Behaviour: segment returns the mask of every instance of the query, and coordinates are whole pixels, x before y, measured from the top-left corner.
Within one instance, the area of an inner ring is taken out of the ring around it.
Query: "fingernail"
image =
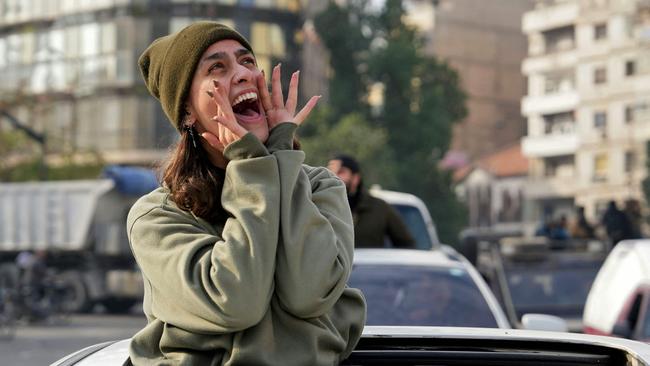
[[[214,94],[210,91],[206,91],[206,92],[210,97],[214,97]]]

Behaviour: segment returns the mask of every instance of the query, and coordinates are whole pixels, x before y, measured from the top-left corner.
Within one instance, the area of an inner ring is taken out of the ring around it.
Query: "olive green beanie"
[[[214,43],[221,40],[230,39],[236,40],[253,53],[251,46],[243,36],[231,28],[220,23],[208,21],[200,21],[192,24],[175,33],[157,39],[143,52],[138,61],[139,66],[147,88],[151,94],[159,100],[165,113],[173,125],[179,130],[181,129],[184,110],[184,104],[189,94],[195,70],[205,50]]]

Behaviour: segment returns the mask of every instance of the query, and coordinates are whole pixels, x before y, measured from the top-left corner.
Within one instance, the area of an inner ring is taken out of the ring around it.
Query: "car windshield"
[[[417,249],[421,249],[428,250],[432,248],[432,240],[422,216],[418,209],[412,206],[395,204],[393,206],[400,214],[411,234],[415,239]]]
[[[584,268],[579,267],[571,268],[540,268],[532,266],[520,266],[507,269],[508,284],[513,303],[518,313],[535,312],[541,312],[559,315],[580,315],[593,281],[598,271],[598,267]]]
[[[367,301],[367,325],[439,326],[497,327],[496,320],[483,296],[470,276],[465,270],[458,268],[436,268],[421,266],[391,265],[355,265],[349,282],[350,286],[361,289]]]

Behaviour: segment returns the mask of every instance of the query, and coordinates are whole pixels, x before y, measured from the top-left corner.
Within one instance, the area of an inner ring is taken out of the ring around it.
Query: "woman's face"
[[[217,108],[214,101],[207,92],[215,93],[215,87],[213,81],[217,81],[220,89],[227,95],[237,121],[244,128],[255,135],[264,144],[270,135],[265,114],[260,99],[256,79],[260,72],[256,65],[256,61],[252,53],[235,40],[223,40],[214,43],[202,55],[193,78],[188,103],[188,108],[193,117],[198,123],[197,130],[201,133],[206,130],[205,126],[218,123],[211,118],[217,114]]]

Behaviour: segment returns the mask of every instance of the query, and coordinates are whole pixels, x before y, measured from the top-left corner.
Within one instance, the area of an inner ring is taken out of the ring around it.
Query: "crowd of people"
[[[575,215],[570,221],[565,214],[554,220],[545,220],[536,231],[536,235],[547,237],[552,240],[583,239],[600,239],[607,240],[613,246],[622,240],[631,239],[638,239],[643,237],[641,228],[642,222],[642,215],[639,202],[633,199],[625,200],[624,209],[620,209],[615,201],[609,201],[605,210],[597,223],[590,223],[585,216],[584,208],[580,206],[576,207]]]

